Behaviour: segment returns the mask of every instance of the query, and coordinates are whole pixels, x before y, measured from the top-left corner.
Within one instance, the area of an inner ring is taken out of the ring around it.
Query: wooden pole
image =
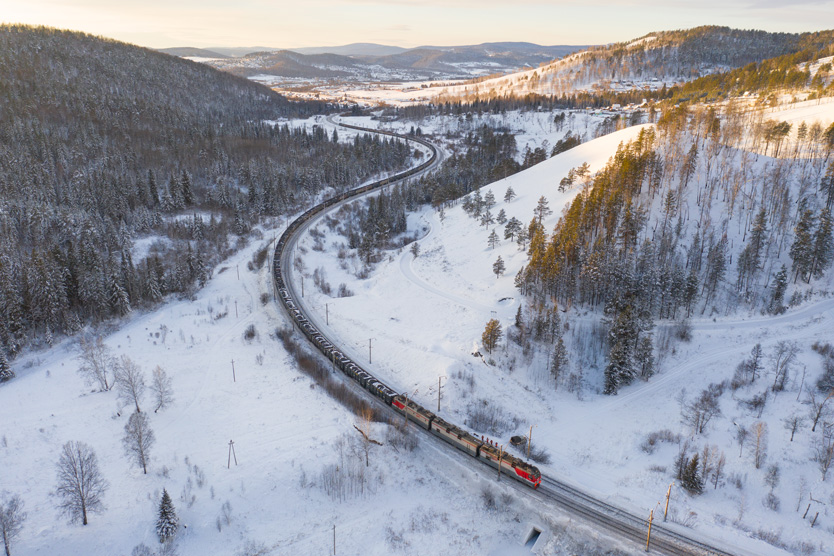
[[[334,523],[333,528],[333,552],[334,556],[336,555],[336,528]]]
[[[329,327],[329,308],[327,303],[325,304],[326,310],[326,323]]]
[[[532,436],[532,430],[534,425],[531,425],[530,430],[528,437],[527,454],[527,458],[529,461],[530,455],[531,444]]]
[[[239,265],[236,265],[237,274],[237,278],[238,280],[240,279],[239,272]]]
[[[649,520],[648,525],[648,531],[645,551],[649,553],[649,546],[650,540],[651,530],[653,519],[653,508],[650,512]]]
[[[667,521],[667,517],[669,504],[670,499],[671,489],[674,484],[674,480],[669,486],[668,490],[667,491],[666,499],[664,513],[664,522],[666,522]]]
[[[369,339],[369,364],[372,364],[372,339],[373,338]]]
[[[236,382],[236,375],[235,371],[234,360],[231,361],[233,373],[233,382]]]
[[[499,450],[498,471],[498,480],[500,481],[501,472],[501,468],[503,457],[503,445],[499,446]]]
[[[235,304],[236,318],[238,318],[238,305],[236,300],[235,299]]]

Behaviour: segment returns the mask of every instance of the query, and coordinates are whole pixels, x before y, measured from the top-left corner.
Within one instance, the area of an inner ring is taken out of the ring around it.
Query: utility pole
[[[227,469],[229,469],[232,458],[234,458],[234,460],[237,467],[238,464],[234,448],[234,444],[233,440],[230,440],[229,445],[229,455],[227,463]]]
[[[665,507],[664,512],[664,522],[666,522],[667,521],[667,517],[670,498],[671,491],[673,484],[674,486],[674,480],[669,486],[668,490],[667,491]]]
[[[302,274],[301,279],[301,293],[302,299],[304,296],[304,278]]]
[[[503,459],[503,445],[499,446],[499,450],[498,471],[498,479],[500,482],[501,471],[501,467]]]
[[[369,364],[372,364],[372,342],[373,338],[370,338],[369,341]]]
[[[233,373],[233,382],[236,382],[236,376],[235,371],[234,360],[231,361]]]
[[[329,327],[329,308],[327,303],[325,303],[326,311],[326,323]]]
[[[653,519],[653,508],[650,512],[650,514],[648,524],[648,531],[645,551],[649,553],[649,546],[651,531]]]
[[[333,528],[333,555],[336,556],[336,527],[334,523]]]
[[[239,272],[239,265],[236,265],[237,277],[238,281],[240,279]]]
[[[530,453],[532,438],[532,433],[533,427],[536,425],[531,425],[530,430],[528,437],[527,454],[527,458],[529,461],[530,457]]]
[[[236,300],[235,299],[235,304],[236,318],[238,318],[238,305]]]

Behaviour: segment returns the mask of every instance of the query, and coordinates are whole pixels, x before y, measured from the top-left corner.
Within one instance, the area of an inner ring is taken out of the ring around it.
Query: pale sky
[[[565,44],[598,44],[629,40],[653,31],[688,28],[706,24],[784,32],[816,31],[834,27],[834,0],[420,0],[0,0],[0,21],[79,30],[153,48],[180,46],[263,46],[281,48],[340,45],[356,42],[370,42],[407,47],[426,45],[457,45],[499,41],[525,41],[548,45]]]

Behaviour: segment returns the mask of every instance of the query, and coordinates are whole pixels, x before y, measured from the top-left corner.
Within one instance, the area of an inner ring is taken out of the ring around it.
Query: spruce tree
[[[173,538],[177,531],[179,523],[172,501],[166,489],[163,489],[156,525],[156,531],[161,544]]]
[[[7,358],[5,350],[0,346],[0,383],[7,381],[15,377],[15,374],[12,370]]]
[[[787,286],[787,267],[783,264],[780,270],[774,278],[773,289],[769,311],[774,314],[779,314],[784,312],[784,298]]]

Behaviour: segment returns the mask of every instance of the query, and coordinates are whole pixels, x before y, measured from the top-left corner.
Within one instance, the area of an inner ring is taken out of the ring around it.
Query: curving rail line
[[[447,432],[469,434],[435,416],[435,429],[440,422],[445,431],[433,430],[431,421],[427,424],[421,414],[424,409],[410,400],[404,398],[356,364],[323,335],[305,314],[303,305],[294,301],[297,297],[289,277],[291,262],[285,251],[308,226],[312,218],[340,204],[377,190],[385,186],[430,170],[439,158],[437,148],[425,139],[337,122],[340,126],[360,131],[381,134],[414,141],[428,148],[432,154],[428,160],[411,169],[335,196],[309,209],[291,223],[278,240],[273,256],[273,282],[276,296],[292,321],[308,338],[314,346],[351,378],[390,408],[450,443]],[[589,522],[600,526],[622,537],[643,545],[646,544],[647,520],[621,508],[592,496],[573,486],[553,478],[544,478],[532,486],[539,486],[537,491],[524,490],[536,498],[555,503]],[[653,524],[650,549],[656,553],[678,556],[706,555],[715,556],[733,556],[734,553],[715,547],[661,524]],[[495,449],[483,445],[483,453],[479,455],[473,450],[468,452],[487,464],[504,469],[506,462],[494,461]],[[520,462],[519,466],[533,467]],[[514,477],[531,485],[521,477]]]

